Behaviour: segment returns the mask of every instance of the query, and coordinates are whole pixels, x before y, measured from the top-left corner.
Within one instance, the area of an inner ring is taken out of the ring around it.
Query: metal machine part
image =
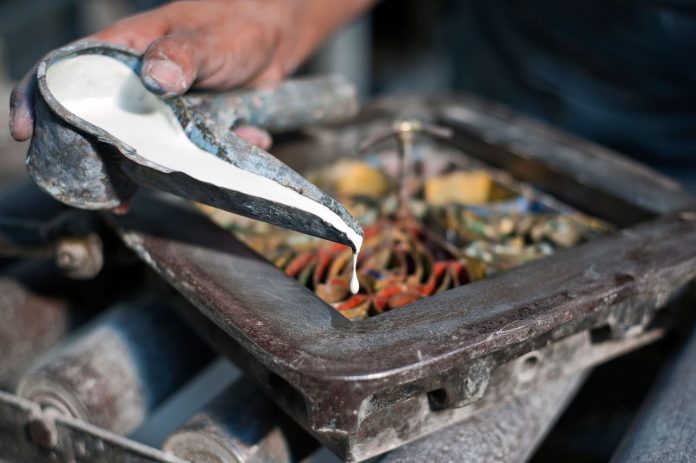
[[[448,127],[442,127],[416,120],[398,120],[392,126],[385,130],[372,135],[362,142],[359,148],[361,152],[365,152],[369,149],[391,138],[395,138],[398,144],[399,162],[400,163],[398,180],[399,200],[399,215],[408,215],[408,205],[409,193],[406,187],[411,170],[408,165],[412,162],[412,153],[415,135],[421,132],[437,138],[451,138],[452,132]]]
[[[439,102],[440,108],[434,112],[435,118],[443,124],[454,128],[455,142],[484,161],[503,168],[519,179],[529,181],[561,200],[620,226],[627,226],[663,214],[693,205],[694,199],[675,181],[643,165],[609,149],[553,128],[517,113],[505,106],[470,96],[457,101]]]
[[[286,416],[248,379],[242,378],[231,385],[202,410],[192,417],[182,427],[169,437],[163,446],[164,450],[184,459],[199,463],[286,463],[299,462],[318,447],[318,443],[307,434]]]
[[[41,190],[32,182],[27,181],[23,179],[18,179],[14,181],[5,183],[0,191],[0,218],[7,219],[11,219],[16,222],[24,222],[28,220],[35,221],[48,221],[57,215],[64,207],[62,204],[52,198]],[[11,262],[14,258],[8,256],[4,245],[0,243],[0,268]]]
[[[694,199],[657,173],[596,146],[575,139],[476,99],[455,101],[405,100],[387,102],[367,109],[360,120],[342,128],[315,130],[312,138],[284,146],[275,153],[285,159],[311,152],[302,162],[348,155],[366,135],[401,117],[433,120],[452,129],[454,142],[472,156],[490,160],[492,152],[506,154],[495,157],[498,165],[529,181],[538,178],[546,193],[559,194],[572,206],[603,217],[624,228],[619,233],[469,285],[463,286],[366,320],[350,322],[304,288],[191,210],[142,198],[129,216],[115,219],[116,228],[126,243],[228,335],[214,339],[218,350],[230,356],[266,389],[271,397],[325,445],[350,462],[374,456],[473,415],[524,387],[568,375],[660,337],[659,321],[671,296],[696,276],[696,214],[688,206]],[[525,150],[546,144],[574,155],[572,163],[545,148],[528,157]],[[525,126],[512,143],[503,137],[513,126]],[[167,226],[177,220],[190,224],[186,229]],[[577,202],[569,192],[582,192]],[[487,146],[478,152],[477,143]]]
[[[24,375],[17,388],[19,396],[32,400],[46,410],[53,410],[63,415],[79,419],[120,434],[131,432],[140,424],[151,409],[161,402],[213,359],[214,354],[170,309],[165,302],[154,300],[142,300],[115,306],[97,319],[79,335],[55,354],[51,355]]]
[[[42,410],[40,406],[28,400],[0,391],[0,448],[0,458],[17,463],[33,463],[45,461],[88,461],[92,463],[112,463],[116,461],[126,463],[186,463],[184,460],[145,446],[75,418],[56,414]],[[27,433],[27,427],[32,427],[35,432]]]
[[[552,380],[524,394],[486,410],[472,418],[394,450],[382,457],[377,458],[375,463],[418,463],[426,461],[435,462],[520,462],[527,461],[533,451],[574,396],[577,389],[581,386],[586,375],[582,373]]]
[[[696,275],[696,213],[688,206],[694,200],[666,179],[600,148],[581,142],[475,98],[458,100],[385,102],[365,111],[361,120],[342,128],[313,131],[313,135],[280,148],[276,154],[308,164],[324,157],[350,154],[360,139],[399,118],[430,120],[453,129],[453,140],[471,154],[498,165],[591,214],[599,215],[624,228],[615,236],[593,242],[540,261],[367,320],[352,323],[190,208],[147,198],[136,201],[132,215],[110,220],[127,245],[199,308],[210,320],[187,319],[221,352],[236,360],[285,410],[337,454],[354,461],[373,456],[454,423],[489,416],[499,424],[494,409],[516,401],[540,386],[572,377],[573,373],[661,337],[671,295]],[[14,395],[0,393],[0,457],[11,461],[182,462],[180,458],[144,446],[80,420],[60,415]],[[521,435],[518,449],[510,439],[508,455],[528,453],[527,435],[516,427],[505,434]],[[518,409],[526,418],[509,415],[509,422],[528,427],[535,405]],[[425,461],[434,447],[421,447]],[[487,417],[480,429],[494,428]]]
[[[28,181],[19,181],[15,184],[3,190],[0,197],[0,257],[6,261],[22,258],[51,260],[69,277],[77,279],[90,279],[98,275],[104,266],[103,245],[98,228],[98,222],[94,215],[79,211],[69,210],[39,189],[36,185]]]
[[[24,258],[49,259],[68,276],[75,279],[91,279],[98,275],[104,266],[103,244],[99,234],[84,221],[93,222],[95,217],[84,214],[76,214],[67,212],[63,215],[68,219],[61,219],[60,216],[51,221],[28,220],[0,217],[0,256],[8,258]],[[82,231],[61,230],[62,224],[74,225],[82,222]]]
[[[613,463],[635,462],[682,461],[692,461],[696,459],[696,444],[693,437],[696,426],[696,364],[696,333],[692,333],[691,337],[685,344],[678,355],[658,380],[646,402],[630,434],[625,437],[619,449],[612,459]]]
[[[0,353],[0,379],[4,378],[14,370],[53,345],[67,333],[76,321],[74,310],[67,298],[39,292],[32,288],[38,279],[40,287],[56,283],[60,276],[48,266],[40,263],[15,264],[0,277],[0,321]]]
[[[125,64],[137,73],[141,64],[141,57],[132,50],[112,45],[88,43],[81,43],[54,51],[39,63],[37,73],[38,87],[34,133],[27,158],[28,169],[35,182],[45,191],[63,203],[83,209],[112,209],[123,205],[131,199],[139,185],[161,190],[270,223],[352,246],[348,236],[319,217],[303,210],[215,185],[160,166],[143,157],[133,148],[102,129],[83,120],[63,107],[50,91],[46,78],[47,70],[56,63],[69,58],[87,54],[108,56]],[[361,227],[340,204],[274,157],[231,132],[230,125],[242,121],[284,130],[294,129],[306,124],[343,120],[354,115],[357,108],[354,89],[346,82],[336,78],[283,83],[273,91],[246,92],[207,98],[199,95],[179,97],[165,100],[176,116],[191,142],[209,154],[241,169],[270,179],[329,209],[358,234]]]
[[[88,461],[92,463],[110,463],[116,461],[128,463],[179,463],[205,461],[195,459],[185,460],[169,453],[158,451],[76,419],[43,411],[36,404],[0,391],[0,457],[18,463],[45,461]],[[505,428],[506,446],[501,450],[499,439],[489,438],[476,442],[475,447],[464,450],[477,462],[498,461],[502,450],[507,455],[523,455],[527,454],[571,397],[581,381],[581,377],[573,376],[554,381],[511,402],[505,401],[492,407],[478,417],[442,431],[393,453],[382,456],[378,461],[392,462],[401,461],[433,461],[433,455],[447,455],[447,450],[438,444],[450,443],[449,449],[463,450],[462,446],[448,442],[454,435],[464,438],[463,443],[471,443],[470,437],[479,436],[486,430],[499,429],[500,419],[505,419],[507,424]],[[263,421],[268,416],[254,414],[246,416],[251,420],[253,430],[257,430],[256,423],[260,415]],[[37,431],[31,435],[26,433],[26,426],[31,422]],[[293,455],[279,453],[282,461],[292,461]],[[276,434],[265,437],[281,442]],[[512,435],[520,436],[521,440],[512,439]],[[224,410],[223,414],[230,416],[229,410]],[[408,449],[408,458],[403,455]]]

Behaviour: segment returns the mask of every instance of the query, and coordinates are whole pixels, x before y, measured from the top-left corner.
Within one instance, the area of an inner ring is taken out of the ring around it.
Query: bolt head
[[[58,443],[58,435],[54,420],[45,414],[43,415],[32,419],[29,424],[29,433],[33,442],[40,446],[48,449],[52,449],[56,447]]]

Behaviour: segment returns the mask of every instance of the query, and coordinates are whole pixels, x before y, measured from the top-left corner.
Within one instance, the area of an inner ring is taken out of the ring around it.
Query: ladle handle
[[[341,75],[328,75],[285,80],[272,88],[264,89],[251,89],[237,90],[221,94],[193,94],[185,96],[189,108],[213,119],[216,123],[226,127],[234,127],[248,124],[264,128],[273,133],[287,132],[312,125],[345,121],[357,113],[358,105],[355,87]]]

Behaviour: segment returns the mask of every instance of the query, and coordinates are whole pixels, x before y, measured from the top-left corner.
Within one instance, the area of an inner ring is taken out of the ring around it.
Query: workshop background
[[[446,16],[452,2],[442,1],[400,0],[381,2],[371,14],[348,27],[327,43],[300,72],[307,73],[339,72],[345,75],[356,84],[363,98],[400,93],[444,93],[452,91],[454,71],[448,45]],[[635,417],[640,404],[652,385],[663,360],[674,349],[673,340],[668,339],[601,366],[596,369],[533,458],[533,462],[607,462]],[[0,119],[7,121],[9,96],[14,83],[45,53],[61,45],[98,30],[119,18],[163,3],[153,0],[4,0],[0,4]],[[167,403],[132,437],[138,441],[157,446],[178,424],[177,417],[185,416],[202,405],[203,397],[220,390],[239,374],[227,360],[220,360]],[[0,126],[0,152],[4,166],[0,171],[0,183],[13,181],[22,176],[27,143],[15,143],[10,137],[7,122]],[[681,172],[689,187],[696,190],[696,182],[691,172]],[[326,451],[313,461],[338,461]]]

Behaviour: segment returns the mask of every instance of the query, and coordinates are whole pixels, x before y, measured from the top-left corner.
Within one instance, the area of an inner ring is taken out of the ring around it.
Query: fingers
[[[154,14],[153,11],[122,20],[107,28],[89,37],[88,39],[120,45],[135,49],[140,52],[144,52],[151,43],[157,39],[167,34],[170,28],[170,22],[165,15]]]
[[[214,3],[203,9],[198,3],[182,2],[173,2],[156,10],[126,19],[93,36],[95,40],[105,41],[131,47],[145,54],[141,75],[144,83],[152,92],[167,96],[185,93],[192,85],[208,89],[226,89],[250,83],[260,77],[262,83],[276,82],[287,71],[278,66],[271,66],[279,41],[277,19],[270,18],[264,6],[247,7],[250,11],[235,11],[225,3]]]
[[[143,14],[120,22],[109,28],[88,38],[95,40],[127,46],[143,52],[151,42],[167,32],[169,23],[165,18],[147,14]],[[19,82],[12,92],[10,102],[10,130],[14,139],[18,141],[28,140],[33,135],[34,113],[34,108],[36,93],[36,69],[34,68]]]
[[[18,141],[24,141],[30,139],[33,133],[34,113],[34,106],[36,94],[36,70],[35,68],[28,72],[12,91],[10,101],[10,130],[13,138]]]
[[[141,73],[142,80],[149,90],[160,95],[169,96],[185,93],[191,87],[197,76],[200,63],[194,54],[196,38],[194,34],[178,34],[163,37],[152,43],[145,52]]]
[[[198,76],[197,86],[212,89],[228,89],[251,83],[257,76],[261,74],[272,64],[277,46],[278,36],[273,30],[261,24],[247,22],[225,32],[208,33],[203,45],[208,47],[203,49]]]
[[[272,138],[268,132],[255,126],[241,126],[234,129],[235,133],[253,144],[267,151],[272,145]]]
[[[278,64],[274,64],[265,69],[265,70],[253,78],[249,83],[249,86],[260,89],[271,89],[273,88],[288,75],[291,74]]]
[[[189,34],[182,33],[167,35],[172,29],[172,15],[166,7],[123,20],[104,30],[92,36],[93,40],[103,41],[130,47],[144,54],[141,76],[144,83],[152,92],[166,96],[184,93],[191,85],[195,79],[197,66],[192,52],[192,47],[195,37]]]
[[[132,200],[130,199],[115,207],[116,208],[111,209],[111,212],[117,215],[124,215],[131,211],[132,205]]]

